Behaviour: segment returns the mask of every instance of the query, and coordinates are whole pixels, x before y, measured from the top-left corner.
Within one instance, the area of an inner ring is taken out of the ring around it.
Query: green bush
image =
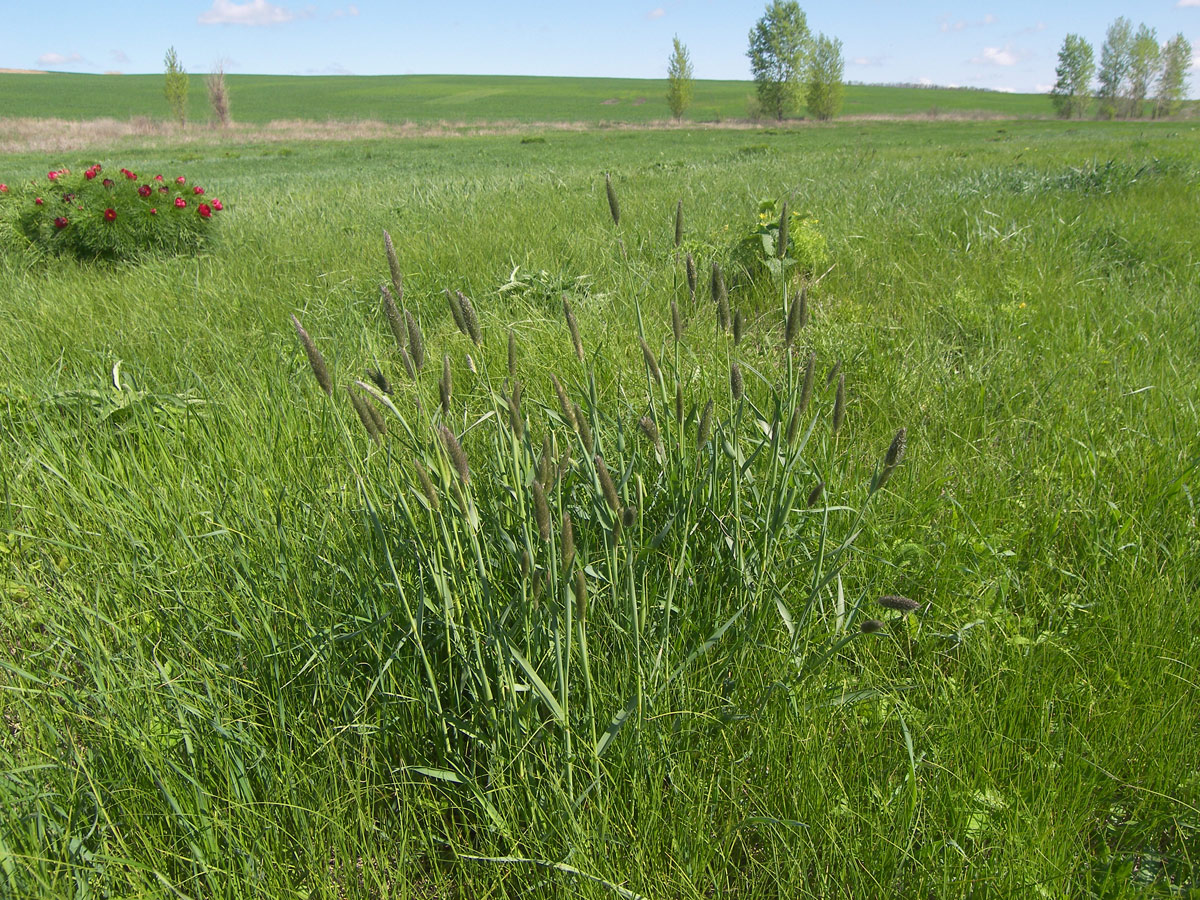
[[[770,286],[783,276],[791,279],[810,278],[822,271],[829,265],[830,257],[827,240],[818,227],[818,219],[795,209],[788,211],[788,234],[783,253],[779,253],[781,218],[781,210],[776,200],[764,200],[759,203],[757,221],[739,238],[732,251],[732,268],[730,276],[734,282],[743,285]]]
[[[224,208],[221,200],[209,197],[202,186],[190,184],[185,176],[141,178],[130,170],[122,168],[116,178],[106,176],[98,163],[76,176],[66,169],[50,170],[45,184],[39,181],[24,187],[20,192],[5,192],[14,231],[34,247],[56,254],[72,255],[85,260],[123,260],[150,254],[186,254],[198,252],[212,237],[216,218]]]

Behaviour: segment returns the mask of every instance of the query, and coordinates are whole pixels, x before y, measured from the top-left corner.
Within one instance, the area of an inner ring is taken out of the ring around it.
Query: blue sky
[[[673,34],[689,47],[697,78],[749,79],[745,50],[748,31],[764,9],[766,0],[611,0],[607,3],[538,2],[514,3],[455,0],[434,3],[399,0],[121,0],[58,0],[49,7],[22,0],[5,0],[0,41],[0,67],[87,72],[160,72],[164,51],[173,44],[188,71],[202,73],[222,59],[228,72],[292,74],[386,74],[435,73],[663,77]],[[1093,0],[1089,3],[1025,0],[980,3],[957,0],[849,0],[845,2],[801,3],[811,28],[843,39],[847,79],[868,82],[926,82],[1022,91],[1046,90],[1053,82],[1057,51],[1068,31],[1080,33],[1099,49],[1109,22],[1122,15],[1156,28],[1161,42],[1181,31],[1200,55],[1200,0]],[[1200,94],[1200,70],[1193,66],[1191,95]]]

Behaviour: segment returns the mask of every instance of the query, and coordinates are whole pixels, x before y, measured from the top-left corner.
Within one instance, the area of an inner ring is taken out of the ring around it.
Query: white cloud
[[[127,54],[122,50],[116,49],[109,52],[114,62],[122,64],[130,62],[130,60]]]
[[[934,84],[933,80],[927,77],[920,77],[917,83],[923,86],[933,86]]]
[[[985,47],[980,55],[970,59],[970,63],[980,65],[1013,66],[1019,61],[1018,55],[1011,49],[1011,45],[1007,45],[1003,48],[991,47]]]
[[[1177,5],[1176,3],[1177,8],[1192,7],[1200,7],[1200,0],[1178,0]]]
[[[646,18],[650,20],[656,20],[665,16],[666,12],[664,8],[659,7],[652,10],[646,14]]]
[[[881,56],[860,56],[850,60],[851,64],[859,66],[879,66],[883,64],[885,57]]]
[[[352,4],[344,9],[337,9],[331,14],[331,18],[335,19],[345,17],[357,17],[359,14],[359,8],[355,5]]]
[[[41,55],[36,59],[39,65],[70,65],[80,63],[84,61],[83,57],[78,53],[73,53],[66,55],[55,52],[49,52]]]
[[[996,16],[989,13],[979,20],[969,20],[961,19],[952,21],[949,15],[942,16],[939,20],[939,29],[942,33],[961,32],[970,28],[985,27],[995,24],[998,20]],[[1186,2],[1200,2],[1200,0],[1186,0]]]
[[[1053,84],[1036,84],[1034,87],[1034,93],[1049,93],[1053,88]]]
[[[253,26],[282,24],[292,21],[298,17],[292,10],[270,3],[265,0],[251,0],[245,3],[237,3],[232,0],[214,0],[212,7],[200,15],[196,21],[200,24],[210,25],[223,24]]]

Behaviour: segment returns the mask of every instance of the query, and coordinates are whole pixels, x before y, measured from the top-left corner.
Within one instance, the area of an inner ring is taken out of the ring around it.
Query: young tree
[[[827,37],[822,32],[813,44],[808,71],[808,82],[806,104],[808,113],[821,120],[833,119],[841,110],[844,91],[844,62],[842,54],[842,43],[839,39]]]
[[[668,84],[667,101],[673,117],[677,120],[681,118],[684,112],[691,103],[693,91],[693,70],[688,51],[676,35],[673,39],[673,51],[668,63]]]
[[[1155,117],[1173,116],[1186,95],[1187,81],[1187,73],[1191,63],[1192,47],[1180,32],[1163,46],[1162,53],[1162,67],[1158,77],[1154,113]]]
[[[787,112],[796,106],[800,95],[801,77],[805,70],[812,40],[805,15],[795,0],[774,0],[749,33],[748,53],[762,111],[781,120]]]
[[[1155,30],[1141,23],[1133,41],[1130,56],[1130,66],[1127,92],[1126,115],[1134,118],[1142,116],[1144,102],[1158,73],[1161,51]]]
[[[232,123],[229,105],[229,94],[225,79],[224,62],[219,62],[212,73],[208,76],[207,83],[208,95],[215,123],[221,127],[226,127]]]
[[[1067,118],[1082,118],[1090,99],[1090,87],[1095,68],[1093,47],[1078,34],[1068,34],[1058,55],[1057,80],[1051,92],[1052,100],[1060,117]]]
[[[1119,113],[1119,103],[1130,67],[1132,48],[1132,27],[1130,21],[1120,16],[1108,29],[1105,42],[1102,47],[1099,73],[1098,77],[1099,85],[1097,96],[1100,102],[1100,116],[1110,118]]]
[[[173,115],[181,125],[185,125],[187,116],[188,74],[182,67],[173,45],[168,50],[165,56],[165,95]]]

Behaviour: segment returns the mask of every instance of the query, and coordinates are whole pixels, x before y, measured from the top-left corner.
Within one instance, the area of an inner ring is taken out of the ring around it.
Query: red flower
[[[50,171],[47,176],[50,181],[56,181],[60,173],[56,171]]]
[[[193,187],[193,193],[196,195],[202,195],[206,192],[203,187],[197,185]]]
[[[144,198],[150,196],[152,192],[151,188],[148,184],[144,184],[138,187],[137,191],[139,195]]]
[[[212,208],[216,211],[223,211],[223,206],[222,202],[218,199],[214,199],[212,203]]]
[[[158,182],[162,182],[164,179],[162,175],[161,174],[157,174],[154,178],[154,180]]]
[[[92,167],[96,173],[100,173],[102,171],[102,167],[101,164],[96,164]]]
[[[54,224],[57,229],[62,229],[66,227],[69,223],[68,219],[64,217],[56,217],[54,220]]]
[[[113,188],[114,184],[113,180],[109,178],[105,178],[102,182],[103,186],[107,188]]]
[[[177,197],[174,202],[175,208],[185,208],[187,205],[187,201],[182,197]]]
[[[88,181],[93,180],[96,176],[97,172],[93,169],[89,169],[85,171],[85,176]]]
[[[164,194],[169,193],[169,189],[164,185],[163,185],[158,188],[158,192]]]
[[[198,207],[198,214],[203,218],[207,219],[211,217],[212,213],[212,208],[206,203],[200,203]]]
[[[138,176],[134,173],[130,171],[126,171],[125,173],[127,180],[136,180]]]
[[[115,210],[111,208],[106,208],[103,215],[105,221],[110,222],[115,221],[117,217],[117,214]]]
[[[8,187],[5,183],[0,183],[0,193],[7,193],[8,191]]]
[[[128,174],[129,170],[123,167],[118,170],[123,174]]]
[[[37,197],[34,201],[36,205],[40,206],[44,204],[44,201],[42,197]]]
[[[151,208],[150,211],[149,211],[151,215],[157,215],[157,209],[155,208]]]
[[[175,180],[177,184],[183,184],[186,182],[186,178],[181,175],[176,178]]]

